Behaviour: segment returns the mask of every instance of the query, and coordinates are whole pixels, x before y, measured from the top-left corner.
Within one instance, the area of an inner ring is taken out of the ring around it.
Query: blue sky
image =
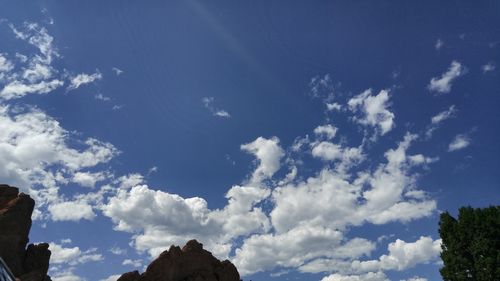
[[[447,210],[454,214],[460,206],[484,207],[500,202],[500,142],[498,109],[500,105],[500,4],[496,1],[377,1],[314,1],[188,1],[25,1],[0,1],[0,118],[0,181],[15,185],[38,200],[30,240],[51,242],[52,256],[50,273],[55,281],[116,280],[118,274],[135,269],[141,270],[164,249],[195,237],[219,258],[227,258],[236,264],[244,280],[407,281],[440,280],[438,213]]]

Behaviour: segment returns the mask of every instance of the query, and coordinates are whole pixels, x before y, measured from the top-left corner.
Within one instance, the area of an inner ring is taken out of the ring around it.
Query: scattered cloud
[[[57,221],[78,221],[84,219],[89,220],[93,220],[96,216],[92,208],[88,203],[83,202],[67,201],[69,202],[53,203],[47,208],[51,215],[52,220]],[[67,210],[73,210],[70,212]]]
[[[466,74],[467,70],[460,62],[456,61],[452,61],[451,65],[446,72],[441,75],[441,77],[436,77],[432,78],[427,88],[432,92],[444,93],[448,93],[451,91],[452,83],[455,79]]]
[[[112,71],[118,76],[120,76],[124,71],[116,67],[112,67]]]
[[[279,170],[280,166],[280,160],[284,155],[284,151],[279,145],[279,140],[276,136],[270,139],[266,139],[262,137],[260,137],[253,141],[253,142],[241,145],[242,150],[252,154],[258,159],[259,163],[258,167],[255,170],[250,181],[252,183],[258,183],[265,179],[271,178],[275,172]]]
[[[431,123],[427,128],[425,134],[427,138],[431,138],[435,130],[439,128],[440,124],[446,120],[457,117],[456,116],[458,111],[454,105],[451,105],[448,109],[439,113],[431,118]]]
[[[448,109],[439,113],[431,118],[431,123],[435,125],[436,125],[448,119],[455,117],[457,111],[455,106],[453,105],[451,105]]]
[[[98,100],[104,101],[108,101],[112,100],[108,97],[103,95],[104,94],[99,93],[99,94],[94,95],[94,98]]]
[[[465,148],[469,146],[471,142],[471,141],[470,137],[466,134],[460,134],[456,136],[449,145],[448,147],[448,151],[450,152],[460,150]]]
[[[98,71],[92,74],[87,74],[83,73],[70,77],[70,84],[67,88],[68,91],[74,90],[79,88],[80,86],[95,82],[95,81],[100,80],[103,78],[102,74]]]
[[[124,106],[125,105],[113,105],[112,110],[117,111],[117,110],[121,110]]]
[[[338,129],[333,126],[329,124],[327,125],[325,125],[319,126],[314,129],[314,133],[317,135],[322,136],[322,135],[324,136],[329,140],[334,138]]]
[[[227,111],[220,109],[219,109],[214,106],[215,98],[213,97],[204,97],[203,99],[202,97],[202,102],[204,105],[212,114],[214,116],[225,118],[230,118],[231,116]]]
[[[428,279],[422,277],[414,276],[414,277],[404,280],[400,280],[403,281],[428,281]]]
[[[0,158],[8,161],[10,165],[1,165],[0,170],[0,178],[14,185],[21,187],[36,199],[38,208],[45,206],[50,202],[59,202],[59,187],[70,182],[81,169],[93,167],[101,163],[106,163],[120,153],[113,145],[90,138],[81,141],[71,138],[72,134],[61,127],[59,122],[49,116],[44,112],[35,108],[18,108],[0,104],[0,145]],[[82,174],[78,174],[74,180],[83,182]],[[79,149],[71,146],[70,141],[78,144]],[[88,211],[85,218],[89,218]]]
[[[84,187],[94,188],[96,183],[100,181],[102,181],[108,178],[109,174],[102,172],[90,173],[92,172],[76,172],[73,176],[72,181]]]
[[[309,85],[310,93],[313,97],[317,98],[321,98],[325,103],[331,102],[335,97],[339,84],[334,84],[330,74],[326,74],[322,77],[320,76],[316,76],[311,79]]]
[[[488,62],[488,63],[482,66],[481,67],[482,72],[485,73],[493,71],[496,69],[496,64],[495,66],[494,62]],[[0,64],[1,65],[1,62]],[[1,67],[0,68],[1,70]]]
[[[328,276],[321,279],[321,281],[389,281],[383,272],[370,272],[365,274],[359,275],[343,275],[336,273]]]
[[[378,127],[380,134],[384,135],[388,132],[393,129],[395,125],[394,122],[395,115],[388,109],[390,105],[389,100],[390,96],[388,90],[382,90],[376,95],[372,95],[372,90],[368,89],[362,93],[352,98],[347,102],[350,110],[355,113],[360,113],[360,115],[353,118],[356,122],[365,125],[369,125],[374,127]]]
[[[112,275],[104,279],[99,280],[102,281],[114,281],[118,280],[119,276],[120,277],[122,276],[119,274],[117,275]]]
[[[436,41],[435,45],[434,46],[436,50],[440,50],[444,45],[444,41],[442,39],[438,38]]]
[[[8,59],[7,54],[0,54],[0,81],[4,86],[0,91],[0,100],[9,100],[19,98],[29,94],[46,94],[55,90],[64,85],[62,79],[57,77],[58,71],[51,66],[53,58],[60,56],[57,50],[53,45],[53,37],[49,35],[46,29],[34,23],[25,23],[22,30],[16,28],[12,23],[8,25],[17,38],[33,46],[39,51],[36,55],[28,56],[16,53],[14,57],[22,64],[15,68],[12,60]]]
[[[143,260],[141,259],[134,260],[130,259],[125,259],[122,263],[122,265],[129,265],[135,268],[139,268],[142,267]]]
[[[78,247],[65,247],[62,245],[53,242],[48,244],[51,251],[51,263],[56,265],[61,264],[66,264],[72,266],[74,266],[78,264],[82,264],[90,262],[94,262],[103,260],[103,256],[97,252],[97,248],[93,248],[83,251]]]
[[[127,250],[116,246],[111,248],[110,247],[109,252],[110,252],[115,255],[123,255],[127,253]]]

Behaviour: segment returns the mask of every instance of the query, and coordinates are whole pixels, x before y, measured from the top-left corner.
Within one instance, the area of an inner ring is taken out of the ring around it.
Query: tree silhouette
[[[439,269],[444,281],[459,281],[466,280],[483,281],[500,280],[500,206],[492,206],[484,209],[479,208],[463,207],[459,210],[458,220],[453,217],[447,212],[441,214],[439,225],[439,232],[442,239],[442,250],[441,257],[444,263],[444,267]]]

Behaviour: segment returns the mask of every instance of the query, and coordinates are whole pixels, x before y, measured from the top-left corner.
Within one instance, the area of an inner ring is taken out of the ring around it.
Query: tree
[[[442,251],[441,255],[444,265],[440,270],[443,280],[448,281],[460,281],[464,280],[485,281],[500,280],[500,206],[489,206],[491,207],[481,209],[481,208],[462,207],[459,211],[458,220],[453,217],[447,212],[441,214],[439,225],[439,232],[442,239]]]

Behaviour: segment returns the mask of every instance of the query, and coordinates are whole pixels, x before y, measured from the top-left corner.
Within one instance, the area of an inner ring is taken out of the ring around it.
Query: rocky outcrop
[[[34,200],[27,195],[19,192],[18,188],[0,184],[0,255],[4,260],[14,275],[22,281],[44,281],[51,280],[47,275],[51,251],[48,248],[48,244],[44,243],[36,245],[31,244],[26,248],[29,240],[28,237],[32,222],[31,217],[35,204]]]
[[[51,253],[47,243],[27,245],[29,241],[28,237],[32,222],[31,217],[35,204],[34,200],[27,195],[19,192],[18,188],[0,184],[0,254],[17,279],[21,281],[48,281],[52,280],[47,275]],[[227,260],[221,262],[208,251],[203,249],[203,245],[195,240],[190,240],[182,249],[177,246],[172,246],[149,265],[144,273],[140,274],[137,270],[123,274],[117,281],[240,281],[240,276],[235,266]]]
[[[136,271],[125,273],[117,281],[240,281],[240,277],[236,268],[230,261],[226,260],[221,262],[217,259],[209,252],[203,249],[203,245],[195,240],[191,240],[182,248],[175,246],[171,246],[169,250],[160,254],[160,256],[149,265],[144,273],[140,274]]]

